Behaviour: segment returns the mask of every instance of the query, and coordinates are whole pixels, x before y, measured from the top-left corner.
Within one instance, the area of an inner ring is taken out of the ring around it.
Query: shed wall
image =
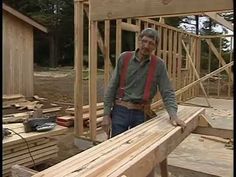
[[[30,25],[20,20],[14,16],[6,12],[3,12],[3,94],[22,94],[27,97],[33,96],[33,27]]]

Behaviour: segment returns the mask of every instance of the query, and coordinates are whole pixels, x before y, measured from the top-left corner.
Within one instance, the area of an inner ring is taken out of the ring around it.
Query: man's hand
[[[109,139],[111,127],[111,119],[110,115],[104,115],[103,120],[101,124],[102,127],[106,134],[107,134],[107,135]]]
[[[170,118],[170,121],[172,125],[177,126],[181,126],[182,130],[184,130],[186,126],[185,122],[182,120],[178,118]]]

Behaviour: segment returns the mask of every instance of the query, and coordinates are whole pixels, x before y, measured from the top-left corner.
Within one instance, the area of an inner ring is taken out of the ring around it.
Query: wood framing
[[[209,17],[216,22],[222,25],[232,31],[234,31],[233,26],[234,25],[230,22],[226,20],[215,12],[208,12],[204,13],[204,14]]]
[[[122,46],[122,30],[133,32],[135,33],[135,47],[137,48],[139,32],[145,28],[149,27],[157,29],[160,36],[160,40],[155,52],[156,55],[164,60],[174,89],[177,95],[177,101],[184,101],[199,95],[199,91],[201,88],[206,98],[207,98],[202,82],[212,77],[217,71],[217,74],[225,69],[231,67],[233,63],[228,64],[213,73],[209,72],[208,78],[204,77],[200,78],[201,42],[205,39],[211,39],[206,36],[202,37],[198,35],[184,31],[160,22],[150,19],[150,13],[156,13],[152,15],[174,16],[188,14],[199,14],[205,12],[213,11],[218,12],[232,9],[232,2],[219,0],[213,2],[212,0],[192,2],[192,1],[187,2],[182,0],[172,1],[149,1],[147,6],[146,1],[142,0],[135,4],[135,11],[130,7],[133,1],[126,2],[120,1],[109,1],[105,0],[97,1],[91,0],[89,1],[75,1],[75,4],[81,3],[85,6],[81,9],[84,9],[89,19],[89,65],[90,76],[89,79],[89,92],[90,96],[89,105],[90,113],[89,111],[90,139],[95,142],[96,136],[96,131],[102,118],[97,116],[96,112],[97,96],[97,60],[98,58],[97,51],[100,47],[104,60],[104,92],[107,88],[112,69],[109,56],[115,56],[116,62],[123,49]],[[79,126],[83,120],[82,112],[78,112],[82,110],[82,105],[78,105],[78,103],[82,104],[82,90],[75,87],[75,91],[78,95],[75,101],[78,107],[77,113],[75,117],[76,126]],[[110,36],[115,37],[115,51],[111,51],[110,40]],[[84,136],[82,126],[79,130],[75,130],[75,137]],[[161,103],[161,97],[157,95],[153,104],[154,107]],[[99,32],[98,24],[104,26],[104,31]],[[78,73],[82,73],[82,66],[77,65]],[[79,44],[75,47],[84,46],[83,42],[78,40]],[[232,81],[231,84],[227,84],[227,88],[230,90],[232,85]],[[76,84],[78,87],[80,82],[77,78]],[[78,12],[75,17],[78,24]],[[78,28],[84,28],[81,22]],[[84,58],[81,52],[79,59]],[[186,48],[183,47],[182,41],[184,41]],[[112,30],[115,30],[115,34],[111,34]],[[107,11],[109,18],[106,18]],[[229,90],[228,95],[232,94]],[[78,60],[78,56],[74,59]],[[180,6],[182,2],[184,5]]]
[[[74,92],[75,112],[74,129],[75,135],[80,136],[84,135],[83,134],[83,85],[81,84],[83,81],[83,24],[84,26],[83,19],[83,4],[84,3],[76,1],[74,5],[75,16],[74,20],[75,40],[75,54],[74,58],[75,62],[75,72],[76,76],[75,79]]]
[[[233,0],[200,0],[196,1],[174,0],[166,2],[162,0],[148,0],[150,1],[143,0],[139,0],[138,3],[136,1],[108,0],[103,0],[99,1],[95,0],[91,0],[89,1],[91,8],[91,20],[95,20],[100,21],[98,20],[113,19],[121,18],[138,17],[148,17],[160,15],[177,14],[189,13],[204,12],[216,11],[231,10],[233,9]]]

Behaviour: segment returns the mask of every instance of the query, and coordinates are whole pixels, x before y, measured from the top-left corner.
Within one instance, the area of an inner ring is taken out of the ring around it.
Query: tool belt
[[[139,110],[144,112],[145,118],[147,120],[151,119],[157,116],[155,112],[152,110],[151,109],[151,105],[149,103],[147,104],[142,103],[140,104],[130,102],[121,100],[117,100],[116,99],[115,104],[118,105],[128,108],[126,109],[132,109]]]

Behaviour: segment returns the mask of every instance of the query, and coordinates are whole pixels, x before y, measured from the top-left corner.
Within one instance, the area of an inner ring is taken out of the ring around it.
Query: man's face
[[[146,56],[150,56],[155,49],[156,47],[156,43],[154,39],[153,41],[153,39],[146,36],[143,36],[143,37],[139,39],[139,50],[141,55]]]

